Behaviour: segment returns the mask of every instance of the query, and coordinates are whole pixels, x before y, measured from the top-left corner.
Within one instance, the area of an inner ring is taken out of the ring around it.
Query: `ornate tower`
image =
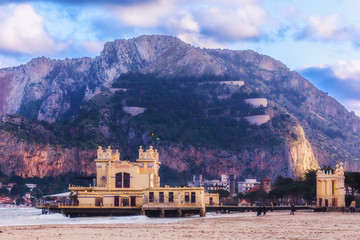
[[[316,174],[317,184],[316,190],[317,194],[317,207],[341,207],[345,206],[345,179],[344,172],[343,163],[338,164],[340,165],[336,165],[336,170],[333,172],[319,169]]]
[[[113,156],[111,147],[110,146],[104,151],[100,145],[97,151],[97,159],[95,159],[97,176],[97,182],[96,186],[99,187],[107,187],[109,190],[111,187],[111,169],[112,165],[115,161],[118,162],[120,161],[120,154],[117,149],[115,153]]]
[[[144,151],[140,145],[139,153],[139,157],[136,161],[141,169],[142,169],[141,172],[150,175],[150,186],[151,188],[155,188],[160,187],[160,185],[159,168],[161,163],[159,161],[159,154],[155,148],[154,150],[152,146],[150,146],[148,150]]]

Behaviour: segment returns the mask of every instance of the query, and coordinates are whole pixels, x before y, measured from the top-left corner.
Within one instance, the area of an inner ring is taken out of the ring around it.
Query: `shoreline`
[[[359,217],[358,213],[344,213],[334,212],[318,213],[297,211],[294,216],[285,211],[283,212],[270,212],[265,216],[257,217],[255,212],[248,214],[240,213],[226,214],[218,216],[201,218],[193,218],[170,223],[135,223],[103,224],[75,224],[4,226],[0,227],[0,239],[7,239],[16,240],[25,239],[29,240],[34,239],[71,239],[75,240],[92,239],[108,239],[112,238],[121,239],[147,239],[151,238],[156,239],[234,239],[360,239],[360,226],[358,222]]]

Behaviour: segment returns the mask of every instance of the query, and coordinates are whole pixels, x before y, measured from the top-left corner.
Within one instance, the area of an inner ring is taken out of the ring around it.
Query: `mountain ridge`
[[[81,110],[94,107],[94,97],[99,96],[100,101],[109,101],[111,105],[114,98],[121,97],[122,103],[112,103],[118,108],[134,101],[136,95],[143,103],[142,96],[133,91],[143,91],[138,87],[130,85],[129,93],[118,93],[111,95],[105,92],[117,81],[123,85],[124,80],[115,80],[123,75],[132,72],[155,76],[148,81],[154,81],[158,78],[181,80],[171,91],[178,91],[182,88],[197,89],[192,93],[207,103],[204,118],[212,119],[215,115],[208,116],[206,112],[228,108],[227,103],[244,105],[241,99],[235,100],[236,94],[256,94],[268,99],[269,107],[263,110],[271,117],[270,122],[264,125],[270,136],[281,139],[281,144],[274,148],[258,145],[250,145],[243,149],[226,149],[222,147],[206,145],[194,145],[166,140],[158,146],[164,159],[164,164],[172,169],[192,173],[199,171],[213,176],[230,171],[246,176],[255,175],[274,178],[281,174],[286,176],[299,177],[308,169],[323,165],[331,165],[344,160],[346,169],[359,170],[359,152],[356,147],[359,143],[360,119],[353,113],[349,113],[341,104],[318,89],[295,71],[291,71],[281,62],[249,50],[227,50],[195,48],[174,37],[154,35],[124,40],[117,40],[105,44],[104,49],[98,57],[60,60],[53,60],[46,58],[38,58],[18,67],[0,70],[0,83],[4,86],[0,92],[0,115],[11,114],[18,114],[26,118],[42,120],[48,122],[74,121]],[[89,129],[101,137],[93,137],[92,141],[99,138],[111,145],[112,141],[128,145],[133,150],[121,149],[131,155],[136,145],[151,143],[145,130],[133,125],[139,117],[143,121],[154,121],[142,115],[132,118],[104,104],[95,113],[101,115],[91,127],[85,126],[83,130],[89,134]],[[215,79],[245,81],[244,89],[219,86],[215,88],[198,85],[203,81],[219,81]],[[3,144],[0,148],[1,170],[10,173],[16,166],[4,168],[11,152],[3,150],[7,147]],[[9,127],[9,122],[2,122],[2,130],[19,137],[20,142],[25,141],[21,134],[16,135],[19,128]],[[44,168],[42,176],[62,174],[60,170],[52,172],[53,165],[44,163]],[[20,152],[13,150],[20,162],[25,161],[28,151]],[[227,121],[233,118],[229,110],[220,114]],[[107,111],[120,114],[118,119],[110,120]],[[110,132],[114,126],[124,129],[116,136]],[[70,161],[72,154],[60,157],[65,163]],[[82,172],[90,172],[89,167],[79,168],[75,171]],[[71,145],[71,137],[66,151],[79,148]],[[91,149],[84,148],[85,156],[91,156]],[[32,176],[38,173],[28,171],[27,176]],[[91,159],[81,162],[87,166]],[[214,91],[220,94],[209,98]],[[40,161],[46,162],[58,161],[49,159]],[[145,87],[149,87],[148,82],[142,81]],[[150,107],[147,111],[159,111]],[[218,98],[226,95],[228,100]],[[246,107],[246,111],[257,112]],[[248,128],[255,132],[260,132],[254,128]],[[40,158],[35,157],[33,161],[38,162]],[[129,139],[130,143],[119,139]],[[30,169],[31,162],[25,164]],[[52,152],[61,151],[59,147]],[[16,172],[21,175],[25,170]],[[165,98],[169,94],[164,90]],[[80,131],[69,128],[73,132]],[[173,111],[169,108],[163,111]],[[171,125],[167,127],[177,129]]]

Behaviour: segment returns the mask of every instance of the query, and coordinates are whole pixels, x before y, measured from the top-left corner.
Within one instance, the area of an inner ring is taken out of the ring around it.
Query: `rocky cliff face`
[[[95,167],[90,159],[94,159],[96,152],[91,150],[83,150],[76,148],[65,148],[53,145],[47,145],[22,141],[13,135],[5,131],[1,130],[0,133],[0,159],[1,171],[5,174],[9,175],[14,174],[26,177],[32,177],[36,176],[41,178],[45,176],[56,176],[70,172],[75,172],[90,175],[95,171]]]
[[[184,145],[167,142],[159,145],[160,156],[164,164],[174,169],[191,173],[202,171],[214,176],[230,171],[243,176],[252,176],[275,177],[281,174],[285,176],[300,177],[308,168],[315,168],[321,165],[332,165],[343,160],[347,169],[353,171],[360,170],[359,160],[360,150],[356,147],[360,142],[360,120],[354,113],[350,113],[338,102],[317,89],[307,80],[297,73],[290,71],[284,64],[269,57],[250,51],[213,50],[195,48],[173,37],[163,36],[143,36],[128,40],[118,40],[104,44],[104,49],[98,57],[60,60],[41,58],[34,59],[24,65],[0,70],[0,115],[16,113],[26,118],[52,122],[76,116],[84,101],[88,101],[99,94],[105,88],[109,88],[117,77],[130,71],[159,76],[165,78],[183,78],[199,79],[221,77],[226,80],[243,80],[247,88],[268,100],[269,106],[265,112],[272,118],[268,125],[274,134],[282,135],[282,144],[275,147],[251,146],[240,151],[203,146]],[[25,140],[13,130],[2,130],[0,137],[0,169],[6,173],[15,172],[24,176],[43,176],[56,175],[71,171],[89,173],[93,168],[91,163],[96,149],[83,149],[73,146],[60,147],[53,144],[40,144]],[[124,122],[129,122],[123,116],[116,118],[105,114],[105,110],[99,115],[106,115],[106,119],[86,131],[95,132],[108,142],[120,138],[127,138],[135,144],[147,144],[138,128],[124,128]],[[123,131],[115,136],[110,130],[113,124]],[[289,124],[277,126],[276,118]],[[77,123],[83,125],[87,122],[80,119]],[[78,128],[70,130],[78,133]]]

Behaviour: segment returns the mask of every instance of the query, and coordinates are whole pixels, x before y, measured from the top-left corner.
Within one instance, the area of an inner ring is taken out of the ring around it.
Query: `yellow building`
[[[340,163],[340,166],[336,164],[336,169],[334,173],[323,171],[319,169],[316,174],[317,184],[317,207],[345,207],[345,177],[344,172],[343,163]]]
[[[217,193],[206,193],[205,196],[205,205],[208,206],[218,206],[220,205],[219,198],[219,194]]]
[[[96,211],[93,209],[113,209],[108,213],[119,215],[132,213],[134,214],[141,213],[149,215],[170,216],[179,216],[195,213],[205,216],[205,192],[203,187],[160,187],[159,169],[160,165],[158,152],[150,146],[149,150],[144,151],[141,146],[139,152],[139,156],[136,162],[125,161],[120,159],[120,154],[117,149],[114,154],[109,146],[105,151],[100,147],[97,151],[97,159],[95,159],[96,169],[96,186],[83,187],[77,186],[70,186],[69,188],[72,192],[73,200],[73,204],[61,206],[63,213],[74,213],[71,209],[78,209],[76,213],[80,213],[79,208],[85,212],[100,213],[96,215],[106,214],[106,211]],[[218,203],[218,199],[213,201]],[[120,211],[114,211],[115,208]]]

